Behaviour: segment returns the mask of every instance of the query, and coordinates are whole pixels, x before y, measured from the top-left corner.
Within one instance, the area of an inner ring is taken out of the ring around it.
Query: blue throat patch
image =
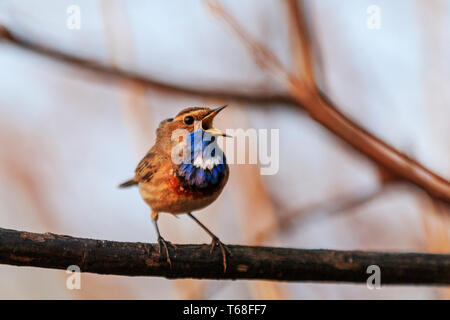
[[[188,143],[187,153],[190,151],[190,161],[181,164],[178,169],[178,176],[183,178],[188,186],[199,188],[208,188],[217,185],[225,175],[226,171],[226,159],[224,153],[219,147],[217,143],[216,137],[200,130],[189,134],[186,140]]]

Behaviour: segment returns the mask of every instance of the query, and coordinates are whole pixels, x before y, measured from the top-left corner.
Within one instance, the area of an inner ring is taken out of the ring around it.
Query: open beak
[[[203,128],[207,128],[208,129],[203,129],[204,131],[209,133],[213,135],[217,135],[226,137],[230,137],[223,132],[217,129],[213,128],[212,129],[212,124],[213,120],[218,113],[227,107],[227,104],[223,106],[219,107],[212,110],[202,119],[202,124]]]

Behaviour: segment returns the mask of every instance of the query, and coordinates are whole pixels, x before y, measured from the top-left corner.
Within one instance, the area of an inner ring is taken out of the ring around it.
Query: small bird
[[[187,214],[212,237],[210,255],[217,245],[220,249],[222,254],[224,273],[227,267],[226,252],[231,256],[230,250],[204,225],[197,218],[192,215],[192,211],[198,210],[206,207],[218,198],[227,182],[229,175],[229,170],[224,153],[217,145],[217,136],[228,137],[225,133],[213,128],[213,118],[226,107],[226,105],[214,109],[198,107],[187,108],[178,113],[175,117],[164,120],[160,123],[156,133],[156,141],[154,145],[137,166],[134,178],[120,185],[121,188],[138,185],[141,196],[151,209],[151,218],[155,226],[160,247],[159,253],[164,248],[168,264],[172,267],[172,263],[169,255],[168,244],[175,249],[177,248],[161,236],[157,222],[159,213]],[[184,161],[174,161],[173,156],[178,146],[184,146]],[[178,139],[173,139],[173,134],[178,129],[185,130],[186,134],[182,142]]]

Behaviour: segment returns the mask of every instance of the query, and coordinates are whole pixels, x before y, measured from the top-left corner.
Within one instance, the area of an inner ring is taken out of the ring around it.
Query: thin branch
[[[294,54],[294,59],[299,66],[297,74],[300,75],[307,86],[312,87],[316,86],[314,67],[314,60],[312,54],[313,52],[312,47],[312,43],[309,38],[308,27],[306,21],[306,15],[303,11],[303,7],[298,4],[298,0],[285,0],[289,19],[291,33],[290,35],[292,47]]]
[[[302,90],[303,86],[295,86],[297,79],[291,79],[291,92],[295,96],[312,118],[340,137],[356,149],[367,156],[378,164],[392,172],[392,174],[412,183],[423,189],[435,198],[445,202],[450,203],[450,182],[421,165],[420,163],[400,152],[380,139],[370,133],[339,111],[335,105],[321,92],[309,92]]]
[[[77,238],[48,233],[40,234],[10,230],[0,228],[0,263],[19,266],[28,266],[66,270],[69,266],[78,265],[82,272],[131,276],[160,276],[168,278],[231,279],[257,279],[285,281],[355,282],[366,283],[368,277],[367,266],[376,265],[381,269],[381,284],[405,284],[450,285],[450,254],[397,253],[321,250],[309,250],[267,247],[229,246],[233,254],[228,260],[227,272],[223,273],[222,258],[218,249],[210,256],[209,245],[177,245],[177,250],[170,249],[173,267],[169,267],[164,258],[159,257],[157,244],[118,242]]]
[[[357,195],[344,197],[342,196],[336,197],[315,203],[312,203],[302,207],[288,210],[279,202],[275,200],[275,204],[278,208],[279,215],[278,218],[278,229],[276,230],[270,227],[264,229],[258,232],[254,237],[266,241],[275,235],[287,232],[295,226],[322,219],[337,214],[356,210],[360,207],[368,203],[386,191],[388,190],[384,186],[376,190],[372,191],[361,192]]]
[[[219,1],[211,0],[206,0],[206,4],[212,13],[223,19],[229,26],[241,39],[246,39],[243,43],[252,53],[255,63],[262,69],[270,71],[276,73],[276,72],[283,73],[287,72],[284,68],[282,64],[275,54],[270,50],[266,47],[259,44],[259,42],[251,37],[244,28],[242,28],[238,21],[222,7]]]
[[[195,96],[199,96],[203,98],[212,98],[227,101],[235,101],[245,103],[268,106],[275,104],[281,104],[294,105],[295,102],[293,98],[287,95],[275,94],[249,94],[227,91],[200,89],[193,88],[167,83],[122,70],[93,61],[76,57],[42,45],[15,36],[5,27],[0,24],[0,41],[2,40],[13,45],[40,55],[60,62],[67,63],[92,72],[96,76],[102,76],[107,80],[119,81],[128,80],[139,83],[144,86],[168,93]]]

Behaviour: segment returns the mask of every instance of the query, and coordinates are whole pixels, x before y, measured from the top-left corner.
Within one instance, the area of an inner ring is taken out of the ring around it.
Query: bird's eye
[[[190,125],[194,123],[194,118],[191,116],[186,116],[184,119],[184,123],[188,125]]]

